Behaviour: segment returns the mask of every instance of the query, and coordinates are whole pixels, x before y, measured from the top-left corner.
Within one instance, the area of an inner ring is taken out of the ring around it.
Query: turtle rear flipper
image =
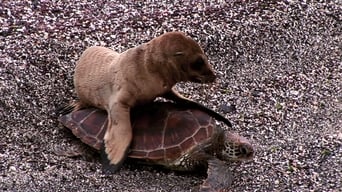
[[[212,160],[208,160],[208,169],[207,174],[208,174],[207,178],[200,187],[200,192],[213,192],[224,191],[228,191],[228,189],[231,185],[233,180],[232,172],[230,171],[228,166],[223,162],[218,159],[210,159]]]

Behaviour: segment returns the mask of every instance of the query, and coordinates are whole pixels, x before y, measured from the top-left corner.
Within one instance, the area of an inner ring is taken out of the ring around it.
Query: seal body
[[[152,102],[156,97],[161,96],[175,101],[180,103],[185,102],[206,108],[182,96],[172,88],[177,82],[188,81],[202,83],[209,83],[214,81],[216,77],[208,60],[200,46],[192,39],[179,32],[170,32],[155,38],[148,42],[120,53],[104,47],[96,46],[91,47],[85,50],[78,61],[76,65],[74,77],[74,84],[79,100],[75,110],[89,106],[94,106],[106,110],[108,114],[108,128],[104,137],[104,158],[109,160],[110,169],[114,171],[118,169],[124,159],[127,155],[127,151],[132,139],[132,131],[130,119],[130,109],[136,105]]]

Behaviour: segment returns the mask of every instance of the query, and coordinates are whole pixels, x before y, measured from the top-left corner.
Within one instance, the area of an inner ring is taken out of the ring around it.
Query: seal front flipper
[[[172,100],[176,102],[177,103],[186,105],[184,106],[186,107],[195,108],[203,111],[207,113],[211,116],[215,118],[217,120],[224,122],[227,126],[232,127],[232,125],[230,121],[226,118],[220,114],[205,106],[201,104],[191,100],[183,96],[179,93],[173,88],[170,91],[163,95],[164,98]]]
[[[104,136],[104,145],[103,149],[101,153],[103,164],[104,169],[108,169],[109,170],[104,172],[114,172],[118,170],[127,156],[128,151],[132,140],[132,130],[130,118],[130,108],[127,106],[115,101],[110,110],[108,117],[108,126]]]
[[[109,160],[107,155],[105,151],[105,147],[104,142],[100,150],[101,159],[102,167],[102,172],[107,175],[112,174],[113,174],[119,171],[122,166],[123,163],[126,158],[129,151],[127,148],[125,152],[124,158],[123,158],[116,164],[111,164],[110,160]]]
[[[128,154],[129,148],[130,143],[132,138],[131,136],[120,136],[108,137],[107,135],[107,141],[106,138],[107,132],[106,134],[103,145],[101,148],[101,157],[103,168],[103,172],[107,174],[114,173],[120,169],[122,165]],[[110,131],[108,134],[110,135],[111,133]]]

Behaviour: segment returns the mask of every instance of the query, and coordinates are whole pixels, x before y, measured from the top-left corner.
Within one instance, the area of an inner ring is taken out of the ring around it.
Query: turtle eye
[[[239,151],[240,155],[246,158],[252,158],[254,154],[254,152],[253,148],[252,148],[248,145],[244,145],[242,146],[241,146]]]
[[[200,57],[196,59],[195,62],[194,62],[189,66],[191,66],[191,70],[192,69],[195,71],[200,71],[204,65],[205,64],[204,60]]]
[[[240,147],[240,151],[239,149],[240,153],[240,154],[245,155],[249,152],[247,152],[248,150],[244,147]]]

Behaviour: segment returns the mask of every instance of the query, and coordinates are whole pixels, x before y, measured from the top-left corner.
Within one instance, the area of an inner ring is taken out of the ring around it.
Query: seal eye
[[[195,70],[196,71],[200,71],[204,65],[205,63],[203,59],[201,58],[197,58],[191,65],[191,69]]]
[[[178,52],[177,52],[173,55],[176,56],[183,56],[184,54],[184,53],[180,51]]]

